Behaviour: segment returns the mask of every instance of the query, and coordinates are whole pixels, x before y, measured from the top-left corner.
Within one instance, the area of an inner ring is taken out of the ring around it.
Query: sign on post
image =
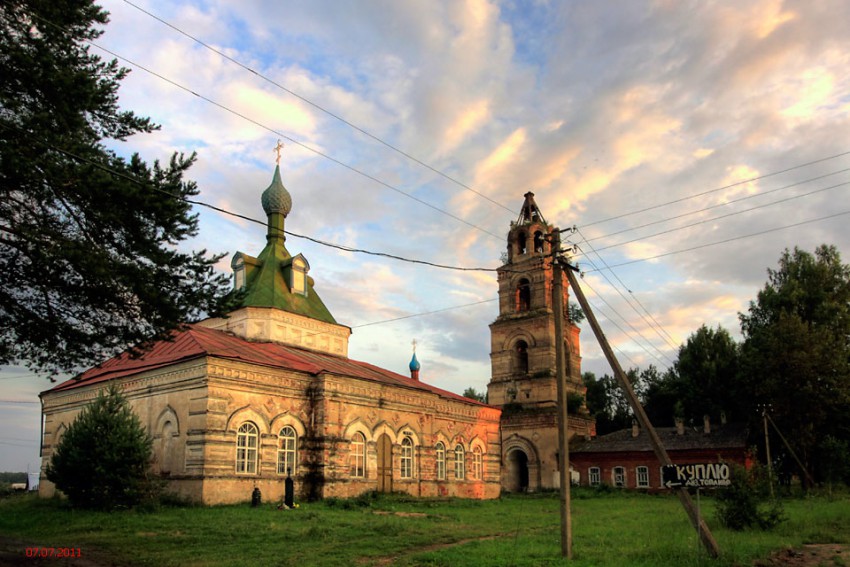
[[[729,465],[725,463],[705,463],[701,464],[681,464],[667,465],[662,468],[662,484],[667,488],[689,487],[698,488],[704,488],[723,487],[731,485],[731,477]]]

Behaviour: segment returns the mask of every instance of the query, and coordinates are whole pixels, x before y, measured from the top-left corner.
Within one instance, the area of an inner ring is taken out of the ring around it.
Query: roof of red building
[[[682,434],[679,434],[676,427],[661,427],[655,429],[665,449],[669,451],[682,450],[734,448],[746,448],[748,431],[745,425],[729,423],[712,429],[710,433],[706,433],[701,429],[685,428]],[[632,428],[627,428],[586,441],[581,441],[570,447],[570,453],[645,452],[652,452],[653,448],[647,432],[640,429],[637,436],[633,436]]]
[[[314,375],[326,373],[352,377],[385,384],[429,392],[445,398],[474,405],[485,406],[479,402],[367,363],[329,354],[268,342],[252,342],[225,332],[211,329],[197,325],[192,325],[182,330],[174,331],[169,340],[156,341],[137,356],[128,350],[45,392],[59,392],[112,380],[207,356],[308,373]]]

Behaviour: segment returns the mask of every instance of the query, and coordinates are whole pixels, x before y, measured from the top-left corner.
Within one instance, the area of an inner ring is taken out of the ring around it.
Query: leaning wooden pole
[[[635,414],[641,427],[647,432],[657,458],[665,467],[673,464],[632,388],[612,350],[587,301],[578,283],[574,273],[575,268],[569,266],[566,272],[570,285],[611,367]],[[713,558],[719,557],[719,548],[708,527],[702,519],[689,494],[686,487],[677,488],[677,494],[692,524],[709,555]]]
[[[565,364],[564,334],[563,325],[564,314],[563,297],[563,278],[559,255],[560,247],[560,234],[556,229],[553,233],[552,246],[553,282],[552,292],[553,296],[554,326],[555,338],[557,391],[559,460],[561,534],[561,546],[562,556],[568,559],[572,559],[572,537],[570,491],[569,457],[568,412]]]

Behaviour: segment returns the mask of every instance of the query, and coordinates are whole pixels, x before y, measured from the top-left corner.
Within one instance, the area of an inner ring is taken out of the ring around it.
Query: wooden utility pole
[[[587,301],[572,271],[576,269],[569,265],[566,273],[571,287],[612,369],[636,416],[641,427],[647,432],[657,459],[665,466],[673,464],[632,388],[612,350]],[[702,519],[689,494],[686,487],[678,487],[677,494],[692,524],[709,555],[713,558],[719,557],[719,548],[708,527]]]
[[[563,279],[560,261],[560,233],[556,228],[552,234],[553,300],[553,308],[555,319],[555,337],[558,425],[560,494],[561,506],[560,512],[561,522],[561,546],[562,556],[572,560],[572,541],[570,499],[571,480],[569,470],[569,448],[567,391],[566,384],[563,320],[564,316],[563,293]]]

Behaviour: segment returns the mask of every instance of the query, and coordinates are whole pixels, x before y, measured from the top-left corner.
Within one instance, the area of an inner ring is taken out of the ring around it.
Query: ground
[[[767,559],[754,562],[754,567],[843,567],[850,566],[850,545],[844,544],[813,544],[806,545],[801,549],[787,549],[776,552]]]

